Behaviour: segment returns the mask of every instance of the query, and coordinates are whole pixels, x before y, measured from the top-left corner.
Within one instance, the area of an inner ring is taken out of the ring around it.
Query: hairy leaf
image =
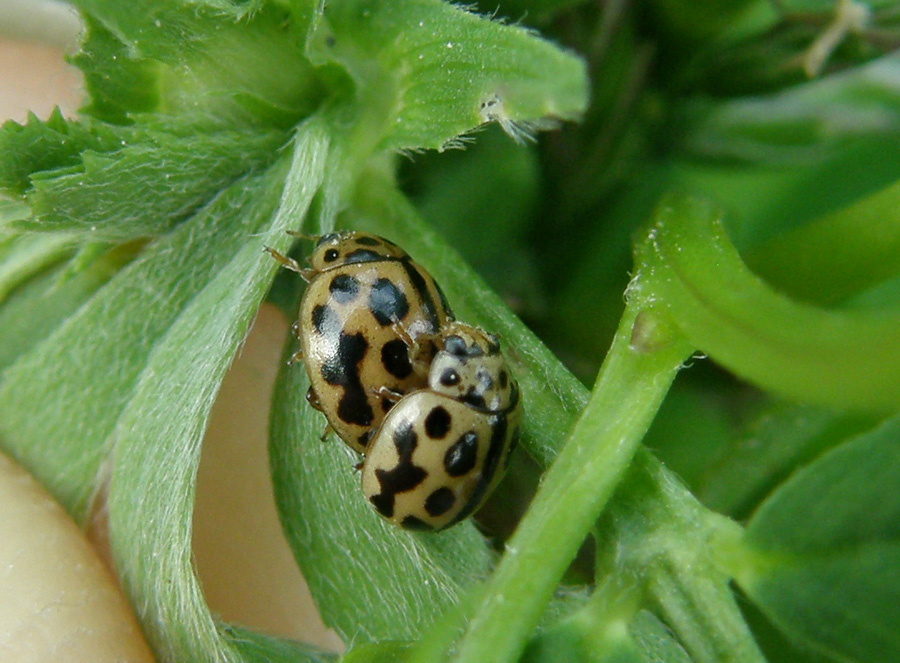
[[[516,138],[527,134],[532,123],[548,118],[571,119],[582,112],[587,102],[587,84],[582,61],[563,52],[524,29],[494,22],[439,0],[407,0],[385,3],[362,0],[329,3],[314,42],[318,59],[338,61],[350,71],[360,89],[359,94],[366,103],[371,122],[377,122],[378,146],[384,149],[444,148],[458,136],[494,120]]]

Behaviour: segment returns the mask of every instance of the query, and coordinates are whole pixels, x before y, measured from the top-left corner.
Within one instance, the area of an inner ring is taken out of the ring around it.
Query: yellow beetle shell
[[[427,367],[435,351],[432,340],[439,329],[453,320],[453,315],[434,279],[396,246],[378,237],[353,232],[326,236],[321,239],[311,261],[316,271],[301,301],[297,327],[304,362],[310,382],[313,399],[339,437],[359,453],[364,453],[373,430],[378,427],[398,396],[427,386]],[[325,258],[332,258],[333,266],[329,266]],[[393,398],[386,398],[385,391],[393,394]]]

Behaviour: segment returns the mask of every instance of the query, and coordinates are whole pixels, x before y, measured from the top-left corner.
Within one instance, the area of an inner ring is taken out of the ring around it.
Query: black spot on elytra
[[[442,487],[432,492],[426,499],[425,504],[425,509],[430,516],[437,517],[442,515],[452,508],[456,500],[456,496],[452,490],[446,487]]]
[[[478,438],[476,432],[470,431],[461,436],[446,452],[444,458],[444,468],[448,475],[452,477],[459,477],[464,475],[471,471],[475,466],[477,458],[477,454]]]
[[[480,505],[497,472],[501,459],[508,427],[508,423],[505,413],[499,413],[488,418],[492,433],[484,459],[480,475],[469,499],[452,521],[448,526],[465,519]]]
[[[401,526],[406,529],[418,531],[431,531],[435,528],[414,516],[409,515],[402,520]]]
[[[404,379],[412,373],[413,368],[409,358],[409,351],[407,346],[401,339],[394,339],[382,345],[381,356],[382,364],[389,374],[400,379]]]
[[[451,423],[451,417],[448,411],[444,407],[438,406],[432,409],[425,418],[425,431],[428,436],[433,439],[440,439],[444,438],[449,430]]]
[[[380,325],[385,326],[404,319],[409,310],[409,305],[405,296],[393,282],[385,278],[380,278],[373,284],[368,303],[370,311]]]
[[[367,447],[371,437],[374,431],[370,429],[360,434],[357,441],[360,446],[365,449]]]
[[[381,244],[380,240],[374,237],[366,236],[360,236],[356,238],[357,244],[368,246],[377,246]]]
[[[338,351],[324,362],[320,371],[323,378],[328,384],[343,387],[343,393],[338,403],[337,416],[344,422],[364,426],[371,425],[374,415],[359,377],[359,365],[368,350],[368,343],[362,333],[350,335],[340,332]]]
[[[424,469],[413,464],[411,458],[418,443],[417,435],[413,429],[411,422],[403,422],[394,431],[392,437],[399,458],[397,464],[391,470],[375,469],[375,475],[381,489],[379,493],[370,497],[370,501],[381,514],[389,518],[394,515],[395,494],[411,490],[420,484],[426,478],[427,473]]]
[[[421,304],[423,314],[429,323],[431,331],[437,331],[439,324],[435,302],[428,288],[426,280],[419,268],[415,265],[407,258],[399,261],[407,275],[409,281],[418,300]],[[448,318],[452,319],[452,314],[449,308],[445,307]]]
[[[487,334],[488,340],[488,355],[494,355],[499,354],[500,350],[499,340],[492,334]]]
[[[439,380],[442,385],[447,386],[453,386],[459,384],[461,378],[457,371],[451,368],[446,368],[441,374]]]
[[[314,328],[318,334],[326,336],[334,336],[340,333],[341,324],[337,315],[333,309],[325,305],[316,305],[311,314],[311,320]]]
[[[509,375],[505,370],[501,370],[498,377],[501,389],[505,389],[507,387],[509,379]]]
[[[356,298],[359,292],[359,284],[358,280],[351,276],[346,274],[339,274],[334,277],[329,284],[329,290],[333,298],[339,303],[344,304],[351,302]]]

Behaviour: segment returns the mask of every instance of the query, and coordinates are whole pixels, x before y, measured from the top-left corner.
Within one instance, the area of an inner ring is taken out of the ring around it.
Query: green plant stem
[[[644,577],[646,592],[656,604],[659,612],[674,630],[694,661],[701,663],[763,663],[764,659],[738,608],[729,584],[730,573],[722,569],[721,556],[733,550],[743,534],[743,528],[733,521],[707,510],[672,477],[665,474],[661,463],[646,452],[638,454],[633,468],[645,490],[630,485],[629,496],[634,499],[619,517],[612,509],[611,516],[633,531],[627,535],[611,532],[607,535],[620,537],[631,550],[619,557],[634,556],[635,572]]]
[[[662,326],[648,325],[648,316],[654,316],[640,299],[630,300],[607,359],[601,370],[590,401],[576,423],[569,439],[548,472],[527,514],[509,542],[505,553],[487,586],[483,601],[459,647],[456,661],[470,663],[517,660],[552,595],[553,590],[604,507],[629,464],[681,364],[693,350]]]
[[[726,581],[710,578],[705,569],[696,570],[687,565],[672,565],[655,568],[650,591],[670,626],[675,630],[694,660],[721,663],[764,663],[764,658],[758,648],[734,600]]]

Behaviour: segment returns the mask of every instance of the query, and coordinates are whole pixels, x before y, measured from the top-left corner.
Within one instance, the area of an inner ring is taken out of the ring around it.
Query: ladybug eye
[[[461,378],[459,374],[455,370],[451,369],[447,369],[443,371],[440,377],[440,383],[445,386],[453,386],[459,384]]]
[[[324,257],[324,262],[332,262],[336,260],[339,256],[339,252],[335,249],[330,249],[325,252]]]

